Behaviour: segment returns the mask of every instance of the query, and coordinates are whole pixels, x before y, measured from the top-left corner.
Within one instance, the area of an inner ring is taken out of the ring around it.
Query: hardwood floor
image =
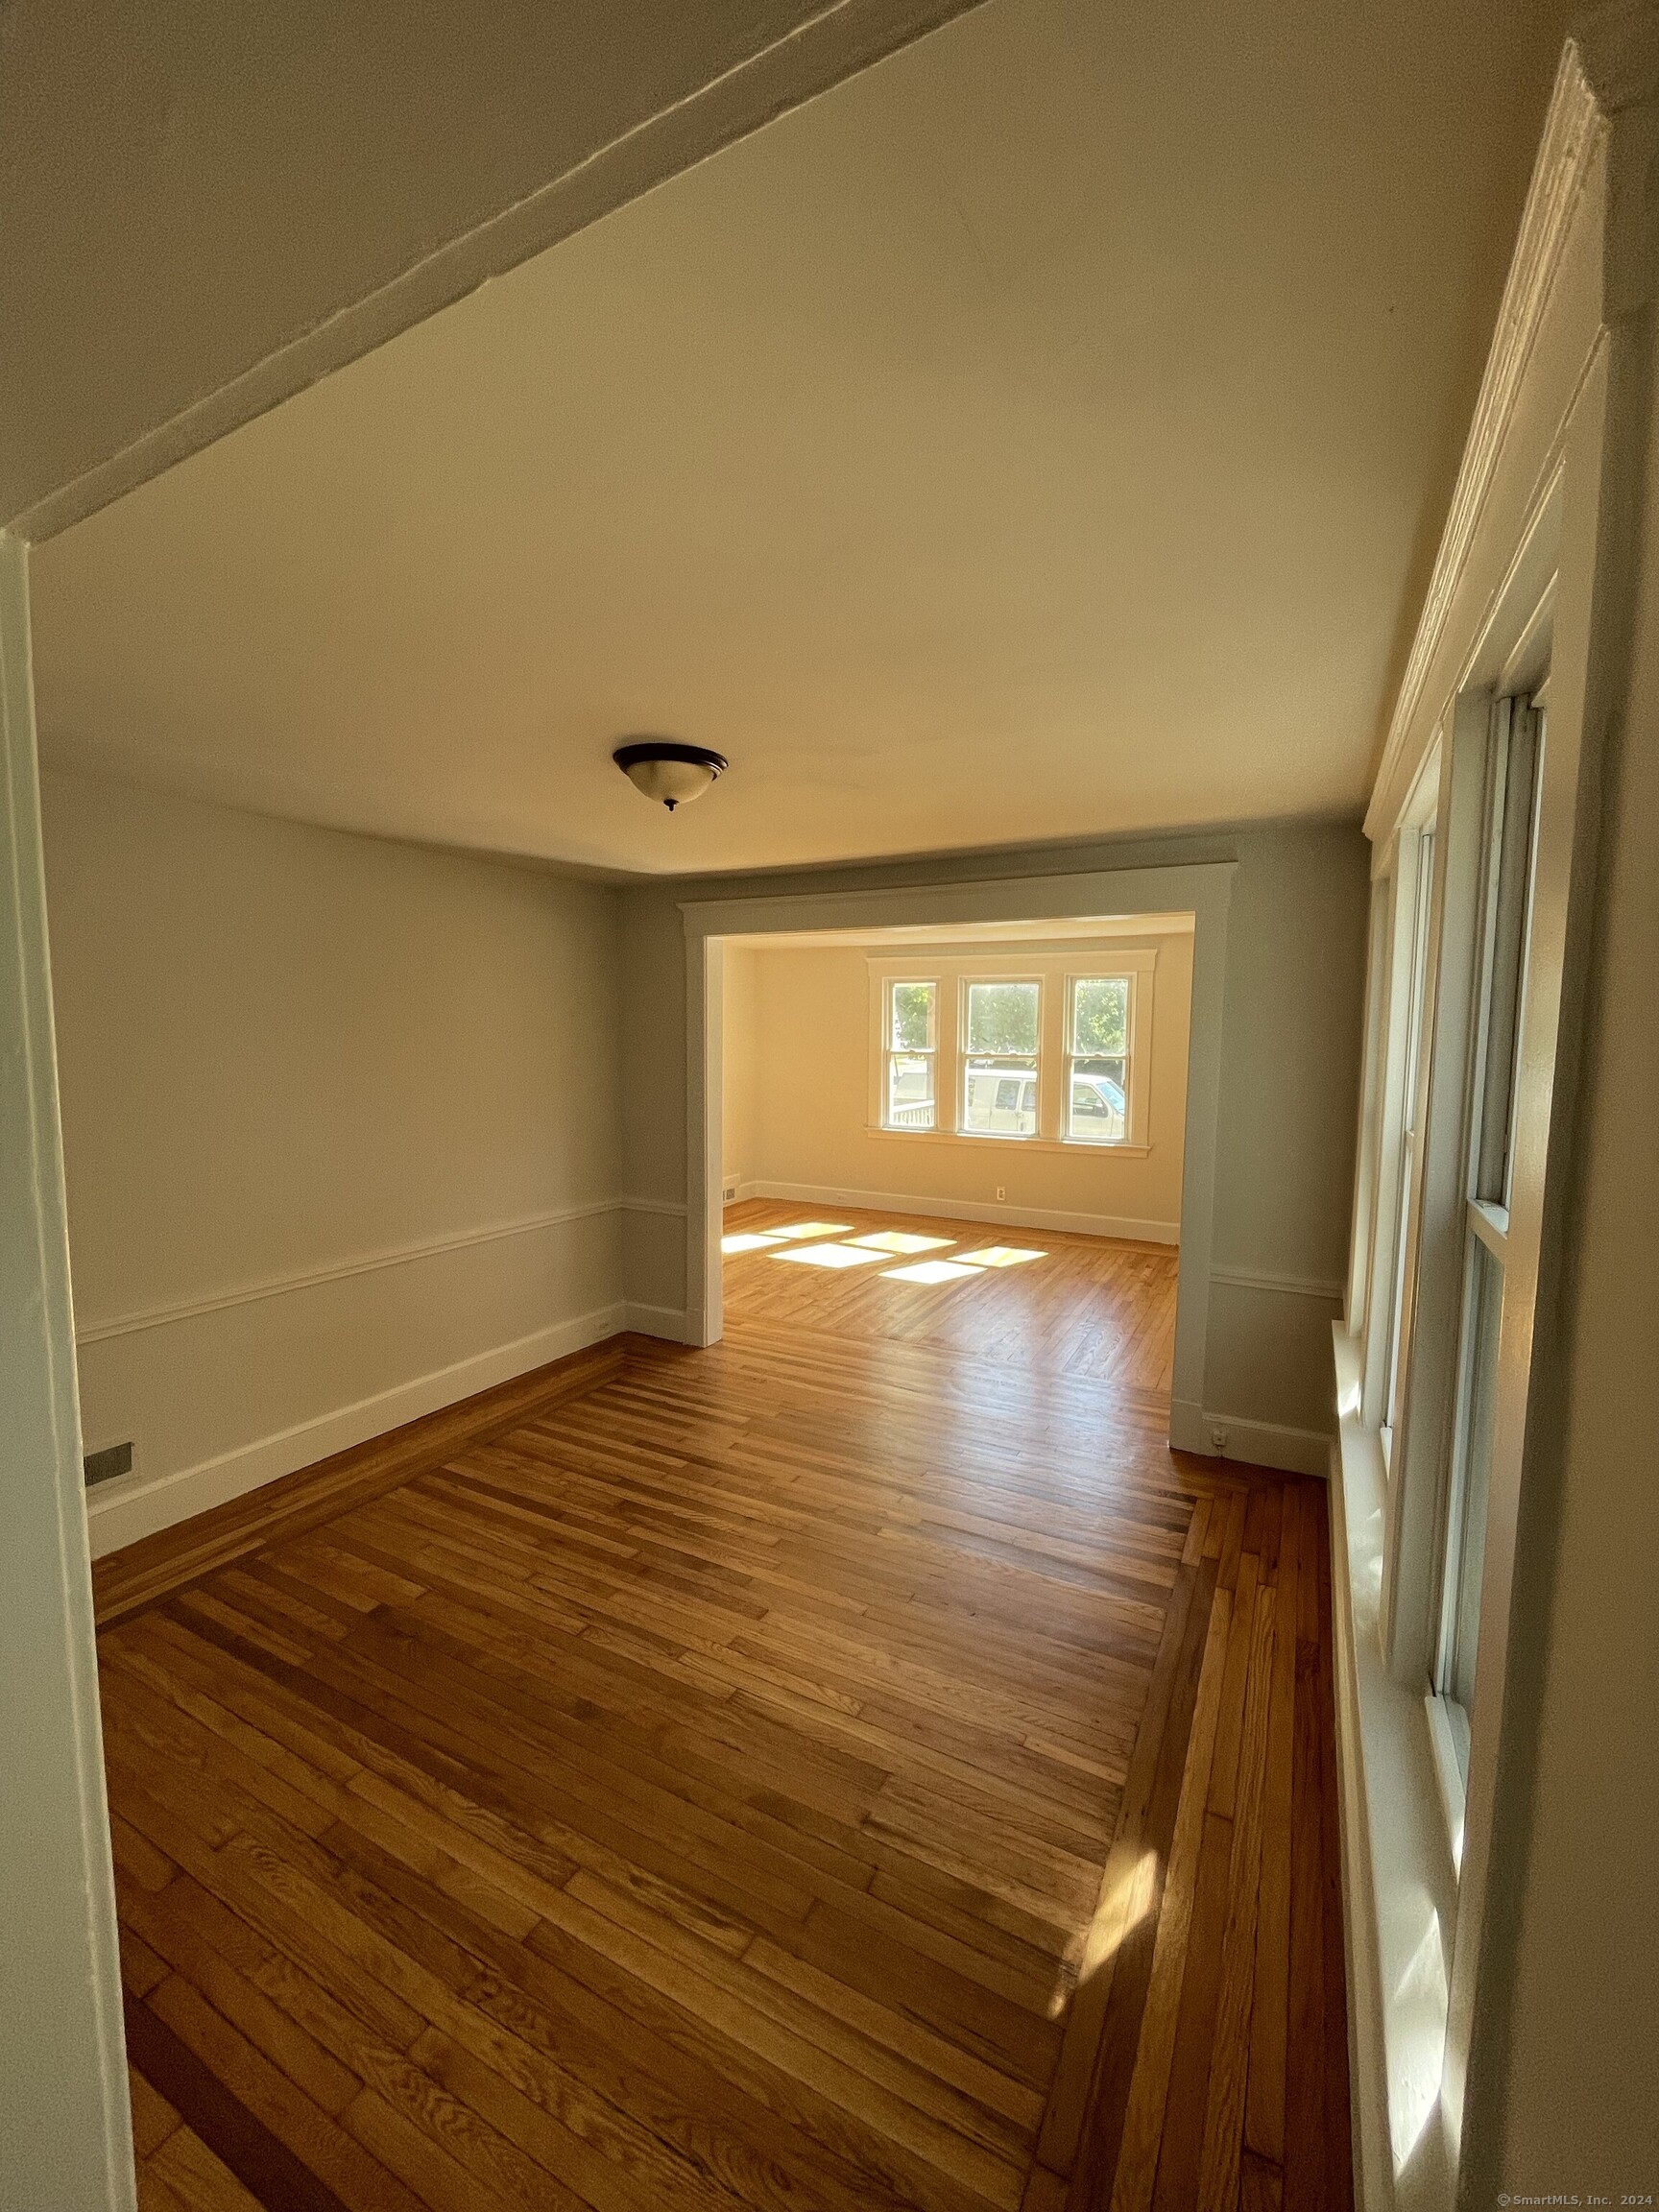
[[[143,2205],[452,2212],[500,2206],[778,2212],[1333,2205],[1351,2202],[1324,1486],[1172,1455],[1164,1441],[1174,1257],[1152,1248],[1022,1236],[1044,1258],[928,1283],[889,1279],[883,1259],[826,1269],[756,1245],[728,1262],[728,1336],[707,1353],[633,1338],[366,1448],[226,1509],[99,1566],[105,1716]],[[838,1215],[850,1228],[950,1238],[893,1266],[1015,1241],[969,1225]],[[745,1207],[729,1223],[737,1236],[807,1217],[804,1208]]]
[[[836,1213],[831,1225],[847,1223],[853,1236],[892,1235],[926,1240],[926,1248],[847,1269],[772,1265],[763,1251],[733,1254],[725,1270],[728,1322],[791,1322],[812,1333],[906,1343],[966,1354],[1045,1377],[1065,1373],[1161,1393],[1166,1407],[1170,1385],[1176,1302],[1177,1255],[1173,1247],[1042,1232],[1000,1232],[978,1224],[854,1211]],[[960,1266],[961,1255],[996,1251],[1035,1253],[1036,1258],[949,1278],[942,1286],[895,1281],[888,1269],[939,1262]],[[753,1200],[727,1210],[729,1240],[814,1219],[813,1210]]]

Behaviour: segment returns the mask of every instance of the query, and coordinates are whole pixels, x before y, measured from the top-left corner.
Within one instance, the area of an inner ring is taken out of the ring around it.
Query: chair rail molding
[[[86,1345],[159,1328],[210,1313],[375,1271],[410,1264],[445,1254],[627,1210],[657,1212],[685,1211],[640,1200],[605,1198],[572,1203],[509,1220],[344,1259],[310,1269],[274,1275],[195,1299],[158,1304],[77,1327],[76,1343]]]

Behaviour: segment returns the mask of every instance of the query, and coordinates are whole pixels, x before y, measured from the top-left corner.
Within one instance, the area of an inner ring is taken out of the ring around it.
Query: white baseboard
[[[1170,1440],[1174,1448],[1209,1456],[1217,1456],[1282,1471],[1329,1479],[1332,1440],[1329,1434],[1257,1421],[1201,1407],[1190,1401],[1174,1400],[1171,1407]],[[1216,1443],[1215,1431],[1223,1431],[1223,1442]]]
[[[683,1310],[631,1301],[626,1307],[624,1326],[630,1331],[673,1342],[686,1342],[685,1316]]]
[[[737,1197],[781,1200],[814,1206],[841,1206],[864,1210],[986,1222],[1012,1227],[1067,1232],[1170,1245],[1179,1243],[1179,1223],[1024,1207],[1009,1204],[757,1180],[740,1183]]]
[[[189,1467],[156,1475],[120,1478],[97,1489],[87,1501],[90,1550],[96,1558],[397,1427],[612,1336],[628,1325],[625,1307],[615,1303],[548,1327]]]

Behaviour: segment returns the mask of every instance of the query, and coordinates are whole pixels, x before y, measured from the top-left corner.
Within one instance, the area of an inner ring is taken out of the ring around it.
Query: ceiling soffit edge
[[[1546,318],[1580,196],[1608,142],[1609,121],[1582,63],[1577,44],[1570,39],[1563,51],[1474,415],[1431,579],[1379,760],[1363,828],[1373,841],[1386,834],[1392,820],[1387,802],[1400,778],[1427,680],[1473,549],[1541,325]]]
[[[0,520],[0,528],[35,543],[51,538],[500,276],[934,30],[983,4],[983,0],[829,0],[810,18],[666,109],[640,121],[527,196],[418,258],[397,275],[299,332],[102,461]]]

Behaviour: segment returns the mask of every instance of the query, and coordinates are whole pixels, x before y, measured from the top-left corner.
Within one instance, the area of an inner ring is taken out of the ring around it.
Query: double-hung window
[[[1039,1127],[1039,1059],[1042,986],[1039,980],[968,980],[963,983],[961,1131],[970,1136],[1034,1137]]]
[[[1441,1593],[1434,1680],[1457,1764],[1465,1786],[1480,1619],[1480,1596],[1498,1379],[1499,1346],[1508,1257],[1510,1179],[1521,1027],[1530,925],[1535,826],[1544,735],[1543,711],[1533,700],[1499,701],[1486,795],[1484,871],[1474,1075],[1468,1129],[1462,1310],[1457,1350],[1455,1416],[1441,1551]]]
[[[1120,1143],[1126,1139],[1129,1118],[1131,975],[1070,977],[1066,1017],[1066,1138],[1073,1142]]]
[[[885,984],[882,1068],[882,1126],[893,1129],[931,1130],[937,1125],[938,983],[935,979],[894,978]]]
[[[983,947],[959,952],[930,948],[871,960],[869,1126],[873,1132],[958,1142],[1021,1143],[1037,1150],[1077,1150],[1142,1157],[1151,1150],[1152,1025],[1159,950],[1157,945],[1066,943],[1001,953]]]

